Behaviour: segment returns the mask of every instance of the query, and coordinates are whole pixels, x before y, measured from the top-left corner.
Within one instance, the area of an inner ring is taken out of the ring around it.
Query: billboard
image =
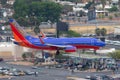
[[[96,10],[97,9],[93,8],[88,10],[88,15],[87,13],[88,17],[88,21],[93,20],[97,19],[96,18]]]
[[[62,31],[68,31],[69,29],[69,24],[68,23],[59,21],[60,22],[57,22],[56,30],[57,32],[57,38],[59,38],[59,32]]]
[[[57,21],[57,30],[62,31],[68,31],[69,27],[69,24],[68,23],[59,21],[58,23]]]

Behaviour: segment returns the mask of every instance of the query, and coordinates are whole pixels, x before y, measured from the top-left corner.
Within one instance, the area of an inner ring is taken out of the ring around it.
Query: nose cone
[[[103,43],[101,40],[100,44],[102,44],[99,46],[104,47],[106,45],[104,41]]]
[[[96,46],[104,47],[106,45],[105,42],[100,41],[96,43]]]

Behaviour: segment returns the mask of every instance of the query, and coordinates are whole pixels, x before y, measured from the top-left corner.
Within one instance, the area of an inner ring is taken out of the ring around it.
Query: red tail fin
[[[26,34],[26,33],[20,26],[14,19],[11,19],[9,20],[12,31],[14,38],[16,41],[20,41],[26,39],[24,38]]]

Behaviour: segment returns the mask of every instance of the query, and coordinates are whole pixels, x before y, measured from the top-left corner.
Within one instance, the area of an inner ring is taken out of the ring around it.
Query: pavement
[[[13,77],[5,75],[0,75],[0,80],[2,79],[11,78]]]
[[[76,57],[85,58],[91,59],[100,58],[110,58],[108,56],[102,55],[90,54],[83,54],[79,53],[75,53],[73,54],[63,54],[66,56]]]
[[[25,61],[15,61],[11,62],[6,62],[9,64],[21,65],[28,66],[33,66],[33,63]]]
[[[69,77],[68,75],[67,80],[89,80],[87,79],[75,77],[70,77],[72,76]]]

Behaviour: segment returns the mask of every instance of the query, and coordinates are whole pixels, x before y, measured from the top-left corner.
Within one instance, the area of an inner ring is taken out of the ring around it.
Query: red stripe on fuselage
[[[77,51],[73,49],[71,50],[65,50],[65,52],[75,52]]]
[[[95,49],[96,50],[100,48],[97,46],[85,45],[72,45],[74,46],[78,49]]]

